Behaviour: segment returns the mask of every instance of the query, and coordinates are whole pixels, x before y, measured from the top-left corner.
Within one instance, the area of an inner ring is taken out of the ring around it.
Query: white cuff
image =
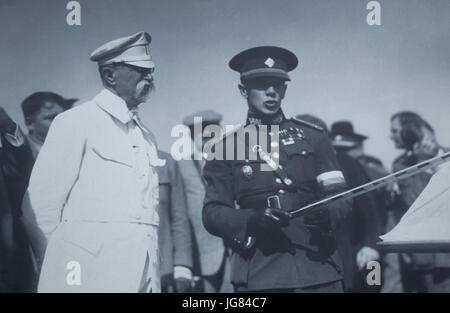
[[[25,141],[25,137],[19,126],[16,123],[16,129],[14,135],[8,134],[10,133],[5,133],[5,137],[8,142],[15,147],[19,147],[23,145]]]
[[[178,266],[174,266],[174,279],[183,278],[190,280],[192,280],[193,274],[192,276],[192,271],[188,268],[184,266],[182,266],[176,265]]]

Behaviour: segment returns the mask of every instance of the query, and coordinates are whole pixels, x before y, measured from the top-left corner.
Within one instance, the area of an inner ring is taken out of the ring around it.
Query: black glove
[[[318,229],[322,231],[327,232],[331,230],[331,221],[329,209],[325,207],[319,207],[314,209],[310,212],[304,215],[304,225],[311,230]]]
[[[14,121],[13,121],[2,107],[0,107],[0,133],[6,133],[14,134],[16,127],[16,125]]]
[[[188,293],[192,292],[192,287],[191,280],[184,278],[177,278],[179,279],[175,279],[175,289],[177,293]]]
[[[249,217],[247,224],[248,235],[258,235],[272,233],[280,230],[280,228],[287,226],[292,215],[288,212],[278,209],[267,208],[264,210],[257,210],[253,215]]]

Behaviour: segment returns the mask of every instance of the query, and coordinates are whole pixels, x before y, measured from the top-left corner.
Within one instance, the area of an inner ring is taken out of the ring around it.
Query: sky
[[[223,114],[223,124],[236,124],[245,122],[247,106],[238,89],[239,75],[228,68],[228,61],[237,53],[248,48],[261,45],[278,45],[293,51],[299,58],[300,66],[290,73],[291,79],[282,107],[287,117],[302,113],[314,114],[329,124],[342,119],[352,121],[356,131],[369,136],[365,146],[368,153],[380,158],[388,169],[399,152],[389,139],[389,120],[391,115],[401,110],[410,110],[419,113],[433,126],[442,145],[450,146],[450,40],[450,0],[409,0],[381,1],[381,25],[369,26],[366,22],[368,0],[362,0],[85,0],[81,0],[81,26],[69,26],[66,22],[68,0],[0,0],[0,103],[20,125],[24,126],[20,103],[30,94],[37,91],[54,91],[66,97],[79,97],[81,103],[93,98],[102,88],[96,65],[89,60],[90,53],[105,42],[141,31],[147,31],[152,35],[151,51],[156,67],[155,76],[156,90],[149,103],[141,108],[141,118],[156,135],[160,147],[168,151],[176,138],[171,138],[171,129],[187,115],[200,110],[213,109]]]

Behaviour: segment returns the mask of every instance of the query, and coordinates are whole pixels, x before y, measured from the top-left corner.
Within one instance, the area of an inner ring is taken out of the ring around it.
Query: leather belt
[[[257,209],[274,208],[281,209],[287,211],[292,211],[298,208],[317,200],[317,198],[314,193],[295,192],[295,193],[287,191],[286,193],[282,194],[277,194],[271,195],[266,197],[265,195],[249,196],[242,199],[239,202],[241,208],[253,208]]]

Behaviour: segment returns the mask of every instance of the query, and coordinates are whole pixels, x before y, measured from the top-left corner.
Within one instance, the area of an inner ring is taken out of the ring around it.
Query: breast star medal
[[[241,170],[242,173],[244,178],[247,180],[250,180],[252,178],[253,174],[253,170],[251,166],[249,165],[244,165]]]

